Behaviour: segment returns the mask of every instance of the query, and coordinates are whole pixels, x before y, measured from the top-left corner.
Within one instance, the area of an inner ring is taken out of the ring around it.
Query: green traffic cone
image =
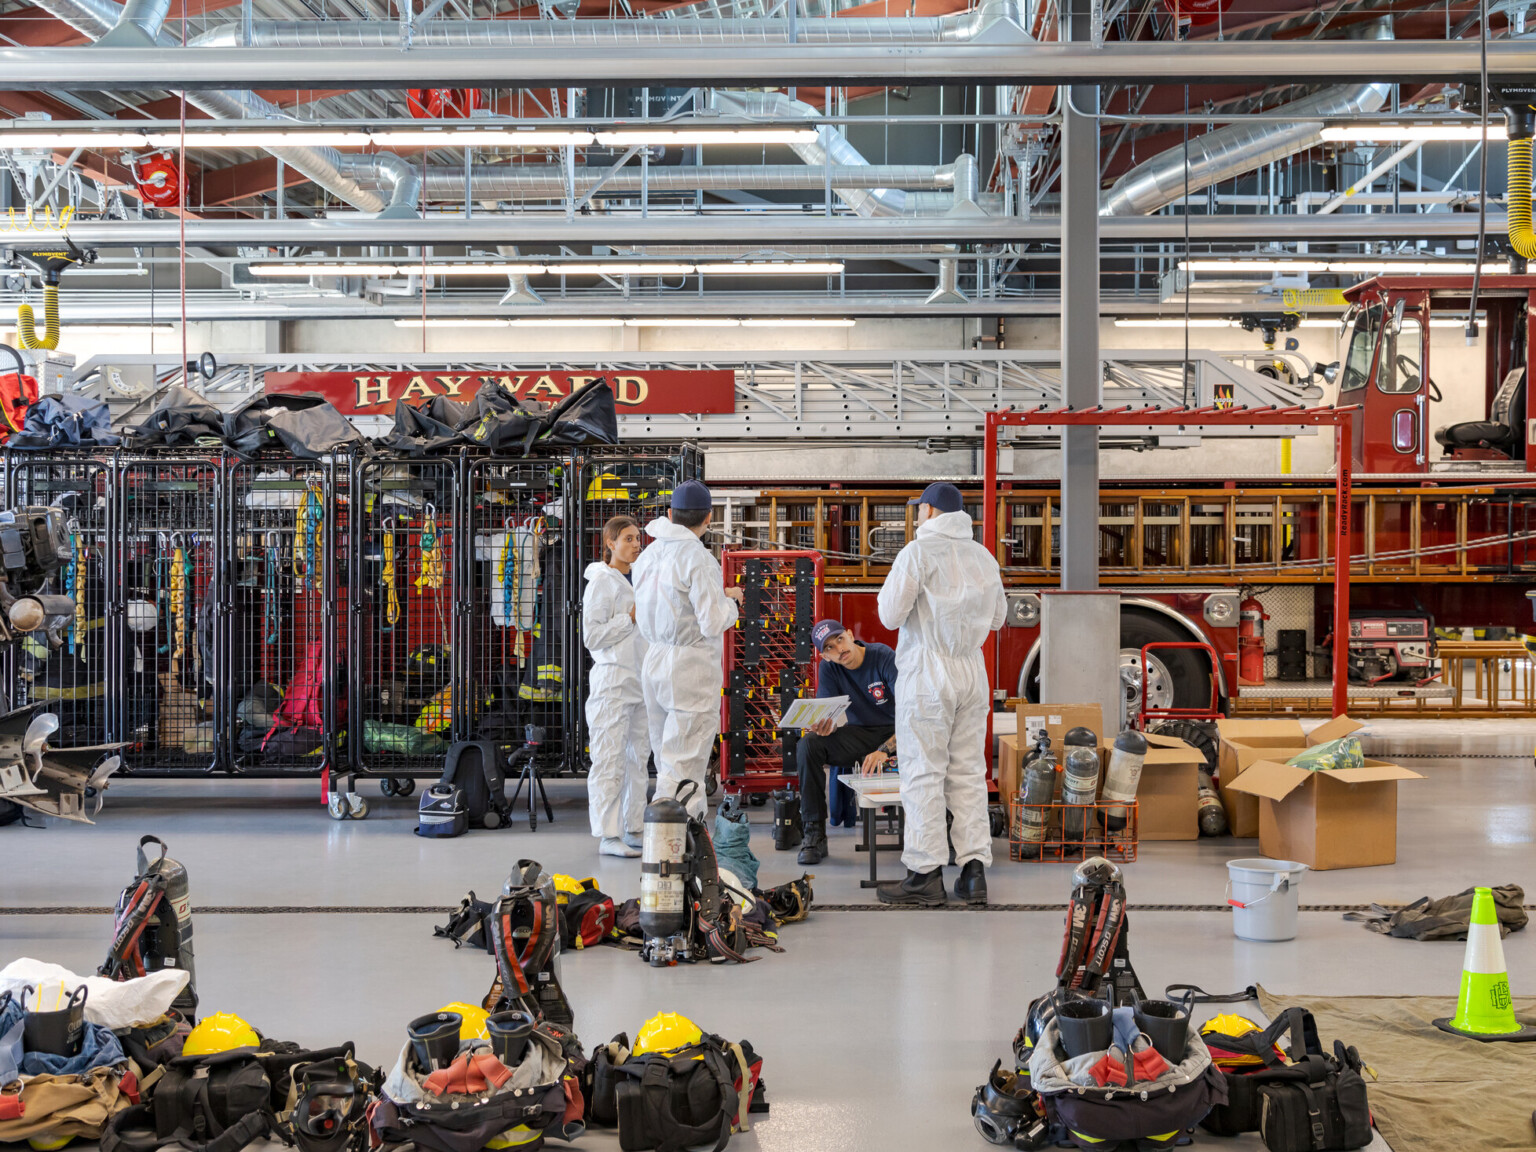
[[[1514,1013],[1491,888],[1477,887],[1474,893],[1459,996],[1455,1014],[1452,1018],[1435,1020],[1434,1024],[1442,1030],[1482,1041],[1536,1041],[1536,1027],[1521,1025]]]

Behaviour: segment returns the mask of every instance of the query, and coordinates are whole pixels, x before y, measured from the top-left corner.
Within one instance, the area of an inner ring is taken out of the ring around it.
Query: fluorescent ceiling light
[[[85,148],[90,149],[126,149],[179,148],[184,143],[189,148],[226,147],[252,147],[295,145],[342,147],[363,147],[371,143],[371,137],[365,132],[335,131],[280,131],[214,132],[193,130],[183,135],[178,132],[67,131],[59,132],[0,132],[0,148],[23,149]]]
[[[420,318],[401,318],[394,320],[394,326],[402,328],[451,328],[455,327],[474,328],[506,327],[509,323],[506,319],[483,318],[429,318],[424,320]]]
[[[674,264],[629,262],[625,263],[553,263],[545,266],[543,272],[549,274],[572,275],[688,275],[694,271],[695,266],[691,264]]]
[[[1237,326],[1235,322],[1226,318],[1192,317],[1187,320],[1181,317],[1119,318],[1115,320],[1115,327],[1138,328],[1230,328]]]
[[[596,137],[599,144],[611,146],[627,146],[673,144],[691,145],[714,144],[781,144],[814,143],[819,137],[815,128],[785,129],[781,128],[763,129],[753,127],[696,129],[682,128],[677,129],[643,128],[635,128],[597,131]]]
[[[624,320],[616,317],[590,318],[556,317],[520,317],[506,322],[513,327],[593,328],[598,327],[624,327]]]
[[[850,318],[801,318],[785,317],[783,318],[749,318],[741,321],[743,327],[853,327],[857,321]]]
[[[1323,272],[1328,270],[1327,262],[1284,259],[1198,259],[1179,262],[1179,269],[1194,272]]]
[[[77,325],[64,323],[61,337],[76,336],[118,336],[133,335],[174,336],[179,335],[179,330],[176,326],[162,325]]]
[[[380,129],[370,133],[373,142],[394,147],[484,147],[539,148],[557,146],[590,146],[594,141],[594,135],[588,131],[538,129],[525,131],[498,129],[454,129],[432,131],[417,129]]]
[[[394,275],[420,274],[424,269],[428,275],[441,276],[512,275],[533,275],[542,273],[546,266],[536,263],[486,263],[482,264],[405,264],[394,267]]]
[[[798,263],[776,262],[733,262],[729,263],[702,263],[697,266],[697,272],[707,274],[762,275],[769,274],[802,275],[836,275],[844,272],[844,264],[840,262],[808,262]]]
[[[1324,142],[1407,142],[1416,141],[1475,142],[1483,138],[1481,127],[1477,124],[1379,124],[1325,127],[1319,135]],[[1497,142],[1507,139],[1505,124],[1500,120],[1491,120],[1488,125],[1486,140]]]
[[[636,317],[624,320],[625,325],[632,327],[735,327],[740,326],[740,320],[734,318],[714,317],[687,317],[665,318]]]

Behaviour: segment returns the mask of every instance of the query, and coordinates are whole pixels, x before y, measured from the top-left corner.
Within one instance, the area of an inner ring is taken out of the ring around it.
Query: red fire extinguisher
[[[1261,686],[1265,683],[1265,638],[1264,621],[1269,618],[1261,603],[1256,597],[1249,595],[1240,603],[1240,620],[1238,632],[1239,656],[1239,681],[1240,685]]]

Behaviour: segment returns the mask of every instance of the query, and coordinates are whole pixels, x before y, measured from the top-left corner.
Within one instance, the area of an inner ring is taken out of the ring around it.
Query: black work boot
[[[800,865],[816,865],[828,857],[828,845],[824,823],[818,822],[809,825],[805,828],[804,841],[797,858]]]
[[[969,905],[986,905],[988,901],[987,886],[984,867],[980,860],[973,859],[963,866],[954,886],[955,896]]]
[[[947,902],[941,868],[936,868],[926,874],[908,870],[905,880],[881,883],[877,887],[877,898],[883,903],[927,907],[941,907]]]

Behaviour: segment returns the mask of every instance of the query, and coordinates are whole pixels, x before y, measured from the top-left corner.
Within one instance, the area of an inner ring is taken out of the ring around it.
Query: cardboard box
[[[1033,747],[1042,728],[1049,734],[1052,748],[1059,760],[1063,754],[1064,734],[1074,727],[1086,727],[1102,740],[1107,736],[1112,739],[1114,734],[1104,731],[1102,708],[1097,704],[1034,704],[1022,702],[1016,708],[1016,741],[1022,753]]]
[[[1258,798],[1232,787],[1241,774],[1259,760],[1284,761],[1316,744],[1339,738],[1358,730],[1362,725],[1346,717],[1340,717],[1315,729],[1310,737],[1304,732],[1300,723],[1293,719],[1223,719],[1216,721],[1220,739],[1219,762],[1219,792],[1226,810],[1232,836],[1253,837],[1260,835],[1260,806]]]
[[[1005,734],[998,738],[998,749],[994,772],[994,780],[997,786],[999,801],[1006,807],[1012,797],[1016,795],[1019,785],[1022,768],[1023,754],[1014,735]]]
[[[1259,806],[1259,838],[1262,854],[1272,858],[1299,861],[1316,870],[1324,870],[1392,864],[1396,858],[1397,797],[1398,781],[1423,778],[1416,773],[1389,762],[1367,758],[1361,768],[1313,772],[1273,759],[1260,759],[1249,763],[1231,784],[1234,791],[1254,798]],[[1361,727],[1347,718],[1338,718],[1313,733],[1347,724],[1342,735]],[[1338,738],[1338,733],[1307,744]]]
[[[1205,764],[1204,756],[1187,742],[1173,737],[1146,734],[1148,748],[1138,789],[1138,841],[1194,840],[1199,838],[1198,811],[1198,773]],[[1105,765],[1107,769],[1110,745],[1105,744]]]

